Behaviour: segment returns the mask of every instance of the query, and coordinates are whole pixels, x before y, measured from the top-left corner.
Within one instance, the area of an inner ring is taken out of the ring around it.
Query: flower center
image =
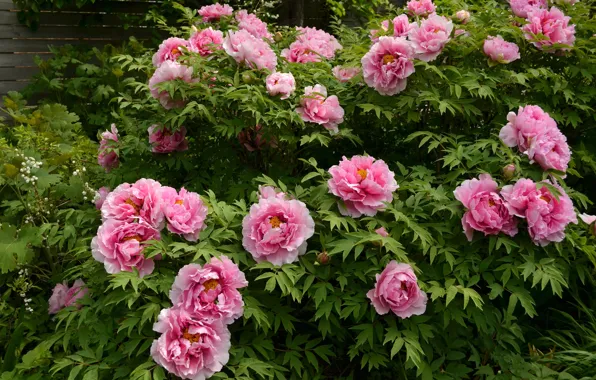
[[[488,202],[488,203],[490,207],[494,207],[495,205],[495,203],[493,199],[489,199]]]
[[[134,235],[132,236],[128,236],[123,239],[123,241],[135,240],[139,242],[143,241],[142,240],[142,238],[138,235]]]
[[[383,61],[383,65],[386,65],[395,61],[395,57],[393,55],[387,54],[389,55],[384,55],[382,61]]]
[[[204,287],[204,292],[208,292],[210,290],[216,289],[219,284],[217,280],[215,279],[211,279],[206,281],[202,284]]]
[[[182,199],[178,199],[180,200],[176,200],[175,203],[175,204],[179,205],[183,205],[183,203],[184,203]]]
[[[182,337],[187,340],[191,343],[196,343],[200,342],[201,338],[201,334],[190,334],[186,328],[183,332],[183,336]]]
[[[367,178],[367,170],[365,169],[359,169],[358,171],[357,169],[357,173],[361,178],[361,180],[363,180]]]
[[[539,198],[548,203],[550,202],[550,199],[545,196],[542,196]]]
[[[269,223],[271,224],[272,228],[278,228],[280,227],[282,222],[279,218],[278,216],[274,216],[269,219]]]
[[[181,53],[181,51],[176,47],[177,48],[173,48],[171,51],[171,54],[174,55],[180,55]]]
[[[401,287],[401,290],[407,291],[407,286],[405,282],[401,282],[400,289]]]
[[[138,213],[140,209],[140,206],[138,205],[133,201],[130,198],[126,200],[125,203],[129,205],[134,209],[136,213]]]

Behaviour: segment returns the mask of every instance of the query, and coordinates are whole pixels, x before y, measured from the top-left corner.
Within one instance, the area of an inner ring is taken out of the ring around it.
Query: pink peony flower
[[[388,32],[389,28],[389,20],[383,20],[380,25],[381,25],[381,29],[383,33],[380,35],[386,35],[385,32]],[[379,34],[379,30],[374,29],[376,30],[370,30],[370,38],[373,42],[377,42],[378,40]]]
[[[297,107],[296,111],[301,117],[303,121],[315,123],[321,125],[333,133],[338,133],[338,125],[343,122],[344,111],[340,104],[338,99],[335,95],[327,97],[327,89],[323,86],[318,84],[313,87],[309,86],[305,88],[305,93],[300,102],[301,107]]]
[[[470,19],[471,16],[469,12],[465,10],[461,10],[457,12],[456,11],[455,17],[457,20],[463,24],[467,24]]]
[[[191,241],[197,241],[199,236],[200,231],[206,228],[205,220],[207,216],[208,209],[197,193],[189,192],[182,187],[179,193],[174,189],[170,187],[162,187],[161,194],[163,211],[167,221],[167,227],[170,232],[183,235],[186,240]]]
[[[529,13],[527,19],[529,23],[523,26],[522,30],[526,39],[532,42],[532,44],[541,50],[553,51],[549,48],[554,44],[561,44],[573,46],[575,39],[575,25],[569,25],[570,17],[566,16],[556,7],[552,7],[550,11],[546,9],[541,9],[535,10]],[[569,48],[562,48],[563,52]],[[540,34],[543,36],[538,36]]]
[[[165,224],[164,215],[162,208],[162,201],[161,186],[158,182],[151,179],[141,179],[133,184],[124,183],[120,185],[107,196],[102,207],[102,216],[103,220],[114,219],[131,223],[139,221],[147,224],[157,230],[162,230]]]
[[[177,377],[184,379],[201,380],[207,379],[215,373],[220,371],[229,360],[230,338],[230,332],[220,319],[203,319],[193,316],[184,309],[173,308],[161,310],[157,321],[152,329],[162,335],[151,345],[151,355],[155,362]]]
[[[341,82],[344,83],[349,81],[354,77],[360,73],[360,68],[358,67],[346,67],[337,66],[333,67],[332,72],[336,79]]]
[[[517,115],[513,112],[510,112],[507,117],[508,123],[500,130],[499,137],[507,146],[512,147],[517,146],[523,152],[527,151],[530,147],[532,140],[543,134],[550,129],[557,129],[556,122],[550,117],[548,113],[544,112],[539,106],[528,105],[519,109]]]
[[[454,32],[454,36],[457,37],[462,35],[467,36],[469,37],[470,35],[471,34],[463,29],[456,29]]]
[[[62,283],[58,283],[54,288],[51,296],[48,302],[49,303],[49,307],[48,314],[57,314],[60,310],[64,308],[66,296],[69,288],[66,282]]]
[[[192,83],[192,78],[193,68],[182,65],[180,63],[172,61],[164,61],[156,70],[149,81],[149,86],[152,97],[159,100],[162,106],[166,109],[179,108],[185,106],[185,101],[180,99],[178,101],[171,98],[167,91],[161,90],[156,86],[160,83],[179,79],[188,83]]]
[[[444,17],[433,14],[426,19],[422,21],[420,25],[415,24],[410,32],[409,38],[414,45],[416,57],[421,60],[427,62],[434,60],[441,52],[445,46],[450,40],[450,36],[453,29],[453,25],[452,21],[448,20]]]
[[[531,161],[532,162],[537,162],[544,170],[553,169],[564,172],[566,171],[571,157],[571,152],[564,134],[557,128],[551,128],[531,141],[529,149],[525,152]]]
[[[216,4],[204,6],[198,10],[198,14],[203,17],[203,22],[218,21],[221,17],[226,16],[231,16],[233,12],[233,8],[226,4],[222,5],[216,2]]]
[[[266,81],[266,88],[270,96],[282,95],[280,99],[284,100],[290,97],[294,92],[296,88],[296,83],[294,77],[291,73],[280,73],[276,72],[267,76]]]
[[[485,54],[492,60],[501,63],[506,64],[516,60],[520,58],[519,50],[518,46],[514,43],[508,42],[504,40],[501,36],[494,37],[492,36],[488,36],[484,43],[483,49]]]
[[[510,213],[518,217],[525,218],[525,212],[531,199],[536,196],[536,185],[531,179],[520,179],[513,185],[504,186],[501,191],[501,195],[506,201],[506,205],[509,209]]]
[[[277,190],[274,187],[270,186],[260,186],[259,188],[259,192],[258,197],[260,201],[260,199],[273,198],[277,198],[283,200],[287,199],[285,193]]]
[[[262,189],[261,197],[258,203],[252,205],[249,212],[242,221],[243,246],[253,257],[258,262],[267,261],[279,266],[297,261],[299,256],[306,253],[307,241],[314,233],[315,224],[305,204],[297,200],[288,200],[283,197],[279,197],[267,190]]]
[[[458,187],[454,191],[455,198],[463,204],[466,210],[462,219],[462,224],[465,234],[469,241],[472,241],[474,230],[484,232],[485,236],[490,235],[497,235],[502,232],[510,236],[514,236],[518,233],[517,225],[517,221],[509,211],[506,204],[497,192],[498,185],[489,174],[481,174],[478,179],[466,180]]]
[[[431,14],[435,13],[436,8],[431,0],[411,0],[407,3],[406,7],[409,13],[413,16],[418,16],[425,17]]]
[[[86,286],[83,280],[77,279],[73,284],[73,286],[69,288],[64,299],[64,307],[68,307],[76,304],[76,301],[82,298],[87,294],[89,290]]]
[[[173,133],[170,129],[155,124],[148,127],[149,138],[149,142],[152,146],[152,152],[157,153],[170,153],[176,151],[184,151],[188,149],[188,142],[186,139],[186,128],[183,126]]]
[[[189,41],[180,38],[172,37],[165,40],[160,44],[158,49],[156,53],[152,56],[152,62],[155,67],[159,67],[166,61],[177,61],[178,57],[181,56],[185,49],[189,50]]]
[[[214,30],[210,27],[193,33],[189,40],[189,50],[199,53],[203,57],[210,55],[213,51],[222,49],[223,37],[223,33],[218,30]]]
[[[185,310],[190,314],[201,319],[221,319],[223,323],[230,324],[243,315],[243,304],[242,296],[238,290],[248,285],[243,272],[239,270],[238,266],[224,255],[220,257],[212,257],[210,261],[202,267],[198,264],[189,264],[181,268],[176,277],[170,293],[170,298],[174,306]]]
[[[547,0],[509,0],[510,5],[512,10],[515,15],[519,17],[526,18],[531,11],[538,9],[547,8]]]
[[[239,63],[243,63],[252,68],[263,69],[265,68],[271,71],[275,70],[277,63],[277,57],[275,53],[267,43],[261,39],[255,37],[245,30],[240,30],[236,32],[229,32],[225,38],[223,43],[223,47],[227,54],[231,56]]]
[[[407,37],[410,31],[416,23],[410,23],[407,15],[403,14],[402,15],[395,17],[392,22],[393,22],[394,31],[393,34],[394,37]]]
[[[297,37],[296,41],[292,43],[288,49],[282,50],[281,55],[289,62],[307,63],[310,62],[319,62],[322,58],[333,59],[336,51],[342,48],[335,37],[321,30],[315,28],[303,27],[296,27],[300,33]]]
[[[92,255],[94,259],[104,264],[106,272],[113,274],[123,271],[132,272],[135,267],[138,271],[141,278],[153,272],[154,267],[154,263],[152,259],[145,259],[142,253],[144,246],[144,242],[151,240],[160,240],[160,233],[145,223],[130,223],[114,219],[108,219],[99,227],[97,235],[93,238],[91,243]]]
[[[381,227],[375,230],[375,232],[381,236],[384,237],[388,237],[389,235],[389,234],[384,227]]]
[[[398,263],[393,260],[385,267],[382,273],[376,275],[376,280],[375,287],[368,292],[367,295],[378,314],[383,315],[391,311],[401,318],[408,318],[413,315],[421,315],[426,311],[427,295],[418,287],[417,278],[412,268],[409,264]]]
[[[380,37],[379,41],[371,47],[368,53],[365,54],[361,60],[364,79],[367,85],[374,88],[382,95],[394,95],[406,89],[407,77],[414,73],[415,69],[412,60],[414,53],[413,45],[403,37]]]
[[[108,187],[101,187],[96,193],[94,198],[93,200],[96,206],[96,209],[101,210],[103,204],[107,196],[110,192],[110,188]]]
[[[241,10],[236,13],[235,17],[238,23],[238,28],[241,30],[245,30],[255,37],[262,39],[262,38],[271,39],[271,35],[267,29],[267,24],[261,20],[254,14],[250,14],[245,10]]]
[[[392,172],[383,160],[376,160],[370,156],[354,156],[349,160],[344,156],[339,165],[332,166],[329,170],[332,178],[328,180],[329,192],[341,198],[343,202],[339,209],[341,214],[357,218],[363,215],[373,216],[384,207],[384,202],[391,202],[393,198],[393,193],[399,188]]]
[[[114,150],[117,148],[117,144],[119,140],[118,131],[115,124],[111,124],[111,131],[104,131],[101,135],[100,145],[98,151],[98,161],[99,165],[103,167],[107,173],[113,169],[119,167],[119,158],[118,153]]]

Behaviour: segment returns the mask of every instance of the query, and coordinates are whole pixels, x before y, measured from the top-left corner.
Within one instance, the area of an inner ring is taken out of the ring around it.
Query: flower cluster
[[[566,172],[571,156],[571,152],[564,134],[559,130],[555,121],[550,115],[542,110],[539,106],[529,105],[524,107],[520,107],[518,113],[510,112],[507,117],[508,122],[500,131],[499,136],[504,143],[510,147],[517,147],[523,154],[527,155],[531,162],[537,162],[544,170],[553,169]]]
[[[156,181],[149,179],[141,179],[133,184],[123,183],[107,195],[101,207],[103,222],[91,243],[93,257],[98,261],[103,263],[107,272],[112,274],[124,271],[132,271],[136,269],[141,277],[151,273],[154,268],[153,259],[148,259],[142,254],[148,240],[158,240],[162,237],[160,233],[167,223],[167,228],[170,232],[181,235],[187,240],[197,241],[199,232],[206,227],[204,223],[208,211],[198,194],[186,191],[183,187],[179,192],[172,188],[163,186]]]
[[[254,36],[246,30],[242,29],[236,32],[230,31],[224,39],[223,46],[225,52],[236,60],[236,62],[245,64],[249,67],[259,69],[267,69],[273,72],[277,65],[277,57],[275,53],[271,48],[267,42],[260,38]]]
[[[80,299],[84,297],[89,291],[85,284],[81,279],[78,279],[74,282],[72,287],[69,287],[67,282],[60,283],[55,286],[53,290],[52,295],[49,300],[49,314],[56,314],[62,309],[74,305]],[[80,305],[78,305],[79,309]]]
[[[335,37],[319,29],[308,27],[297,27],[299,34],[294,42],[288,48],[283,50],[280,54],[289,62],[305,63],[312,62],[320,62],[322,58],[329,59],[334,59],[336,50],[343,49]]]
[[[24,158],[23,165],[20,170],[22,178],[27,183],[31,183],[33,186],[37,182],[38,178],[37,176],[33,175],[31,171],[38,169],[43,165],[43,161],[38,161],[33,157],[25,156],[23,155]]]
[[[570,17],[566,16],[557,7],[552,7],[550,10],[546,9],[534,9],[528,13],[527,19],[528,23],[522,27],[525,38],[531,42],[536,47],[541,50],[545,50],[552,53],[558,49],[552,45],[563,45],[570,46],[559,48],[564,51],[567,50],[575,43],[575,25],[569,25]]]
[[[99,165],[103,167],[107,173],[108,172],[115,168],[119,167],[119,158],[117,148],[117,144],[119,140],[118,131],[115,124],[111,124],[111,131],[104,131],[101,135],[100,145],[98,151],[98,161]]]
[[[231,16],[233,13],[233,8],[226,4],[222,5],[218,3],[215,4],[204,6],[199,9],[198,12],[199,15],[202,16],[204,22],[217,21],[222,17],[227,16]]]
[[[153,330],[162,334],[151,345],[151,355],[155,361],[169,372],[183,379],[206,379],[222,369],[229,359],[230,339],[231,335],[227,327],[243,314],[243,304],[242,296],[238,290],[248,285],[243,272],[227,257],[211,257],[211,261],[203,266],[196,264],[189,264],[180,269],[170,292],[170,298],[174,307],[161,310]]]
[[[255,37],[258,38],[262,38],[271,39],[271,35],[267,29],[267,24],[262,21],[256,15],[249,13],[245,10],[241,10],[236,13],[235,17],[238,24],[238,28],[241,30],[245,30]]]
[[[435,13],[436,8],[432,1],[433,0],[411,0],[405,5],[410,15],[415,16],[426,17],[431,14]]]

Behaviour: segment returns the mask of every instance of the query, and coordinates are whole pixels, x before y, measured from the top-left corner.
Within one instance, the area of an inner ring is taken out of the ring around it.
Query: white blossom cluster
[[[20,170],[22,176],[25,182],[33,184],[38,180],[38,176],[32,175],[31,171],[34,169],[39,169],[43,163],[42,161],[36,161],[36,159],[32,157],[25,157],[24,155],[20,155],[25,158],[23,166]]]

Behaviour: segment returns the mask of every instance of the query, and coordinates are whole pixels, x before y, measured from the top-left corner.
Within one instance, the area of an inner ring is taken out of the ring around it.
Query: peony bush
[[[594,302],[596,254],[592,182],[595,178],[594,90],[596,31],[588,2],[506,1],[471,2],[411,0],[402,7],[388,7],[365,25],[350,28],[336,21],[325,31],[310,27],[277,27],[253,11],[216,3],[196,9],[175,6],[181,17],[176,25],[159,22],[170,35],[157,48],[112,58],[128,73],[123,80],[127,89],[112,97],[119,109],[98,133],[98,144],[79,134],[78,118],[61,106],[47,104],[29,110],[17,94],[5,99],[5,109],[15,125],[2,124],[2,209],[0,278],[7,286],[0,310],[3,354],[1,379],[177,379],[317,379],[583,379],[596,374],[589,364],[579,368],[574,358],[579,349],[554,345],[562,335],[582,342],[583,329],[569,330],[563,321],[583,318]]]

